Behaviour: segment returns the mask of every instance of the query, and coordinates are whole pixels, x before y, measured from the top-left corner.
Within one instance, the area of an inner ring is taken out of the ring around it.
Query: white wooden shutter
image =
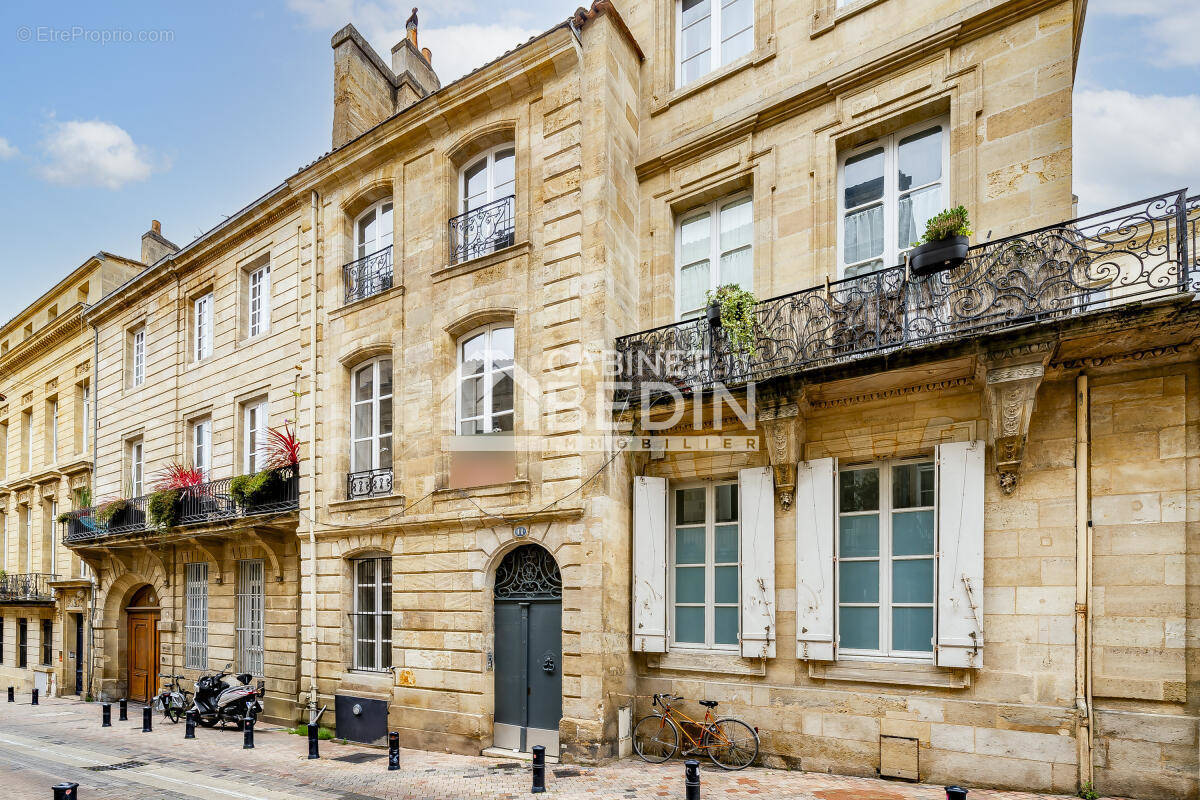
[[[835,654],[834,625],[835,602],[834,593],[834,493],[836,470],[834,458],[826,458],[798,463],[796,497],[796,619],[797,659],[831,661]]]
[[[740,469],[738,479],[739,491],[740,549],[741,655],[748,658],[774,658],[776,653],[774,534],[775,530],[773,474],[770,467]]]
[[[667,608],[666,587],[667,552],[667,482],[665,478],[639,476],[634,478],[633,493],[633,586],[632,651],[637,652],[667,652],[666,620]]]
[[[983,664],[983,555],[985,442],[975,441],[942,444],[937,449],[938,516],[937,641],[936,663],[940,666],[980,668]]]

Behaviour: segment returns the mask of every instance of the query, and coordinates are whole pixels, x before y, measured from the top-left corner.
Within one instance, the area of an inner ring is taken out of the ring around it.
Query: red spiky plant
[[[285,425],[281,428],[269,427],[267,432],[266,451],[266,464],[269,469],[280,469],[298,464],[300,452],[300,444],[291,426],[291,420],[285,420]]]
[[[188,466],[178,462],[170,462],[159,472],[154,484],[155,491],[186,489],[198,486],[205,482],[205,477],[203,471],[197,468]]]

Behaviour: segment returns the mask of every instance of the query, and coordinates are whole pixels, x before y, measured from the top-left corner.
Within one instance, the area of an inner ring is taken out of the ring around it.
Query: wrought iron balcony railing
[[[347,499],[357,499],[390,495],[393,488],[393,470],[389,468],[352,472],[347,474]]]
[[[343,275],[345,303],[349,303],[375,295],[391,289],[393,285],[393,249],[390,245],[380,250],[344,265]]]
[[[510,195],[449,219],[450,264],[457,264],[511,246],[514,242],[514,225],[515,195]]]
[[[242,502],[236,501],[231,492],[231,477],[181,489],[175,526],[187,526],[211,523],[243,517],[286,512],[299,509],[299,474],[296,466],[279,469],[276,482],[269,484],[255,499]],[[105,504],[72,512],[69,519],[64,524],[64,543],[71,544],[113,536],[144,533],[155,530],[147,511],[149,496],[142,496],[117,502],[121,505],[114,511],[105,509]]]
[[[55,580],[60,576],[50,573],[6,573],[0,572],[0,603],[41,603],[53,601],[53,589],[48,585],[49,581]]]
[[[620,378],[627,396],[635,400],[671,391],[670,387],[692,390],[721,384],[734,385],[876,355],[947,342],[1200,290],[1200,197],[1175,192],[971,247],[964,265],[927,276],[912,276],[904,264],[758,302],[755,312],[755,342],[752,348],[735,348],[721,328],[711,326],[705,318],[686,320],[616,339]]]

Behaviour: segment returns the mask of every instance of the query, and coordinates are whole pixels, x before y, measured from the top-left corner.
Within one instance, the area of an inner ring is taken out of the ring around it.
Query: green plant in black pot
[[[757,301],[755,295],[735,284],[727,284],[707,293],[708,307],[707,316],[711,325],[724,329],[728,341],[734,350],[745,355],[753,355],[756,350],[755,323],[755,315],[754,311]]]
[[[276,469],[267,469],[251,475],[241,475],[232,479],[230,485],[230,494],[234,501],[245,508],[252,508],[273,501],[279,494],[284,486],[283,478]]]
[[[926,275],[956,267],[965,262],[969,249],[969,237],[972,233],[967,210],[962,205],[942,211],[928,220],[925,232],[920,241],[913,243],[914,247],[909,253],[909,264],[913,274]]]
[[[172,528],[177,524],[180,512],[181,491],[177,489],[162,489],[151,494],[147,501],[147,508],[151,524],[158,528],[165,529]]]
[[[96,522],[103,526],[108,526],[117,515],[128,508],[129,504],[127,500],[118,498],[101,503],[95,511],[94,516]]]
[[[63,524],[70,522],[74,517],[74,512],[65,511],[57,514],[56,520],[58,523]]]

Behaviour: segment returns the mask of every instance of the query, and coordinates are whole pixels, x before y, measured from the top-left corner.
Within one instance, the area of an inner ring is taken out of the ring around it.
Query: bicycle
[[[638,756],[649,763],[662,763],[680,751],[680,731],[688,741],[682,752],[683,756],[704,751],[715,764],[725,770],[741,770],[753,763],[759,752],[758,731],[741,720],[732,717],[716,718],[713,711],[718,706],[718,701],[706,700],[697,701],[706,708],[703,721],[695,721],[672,704],[685,698],[666,694],[654,694],[652,705],[663,710],[643,717],[637,723],[633,732],[633,747]]]
[[[162,690],[153,700],[154,707],[162,711],[165,717],[173,723],[178,723],[184,716],[190,704],[188,697],[192,694],[181,687],[179,681],[185,676],[161,674],[159,678],[166,681]]]

